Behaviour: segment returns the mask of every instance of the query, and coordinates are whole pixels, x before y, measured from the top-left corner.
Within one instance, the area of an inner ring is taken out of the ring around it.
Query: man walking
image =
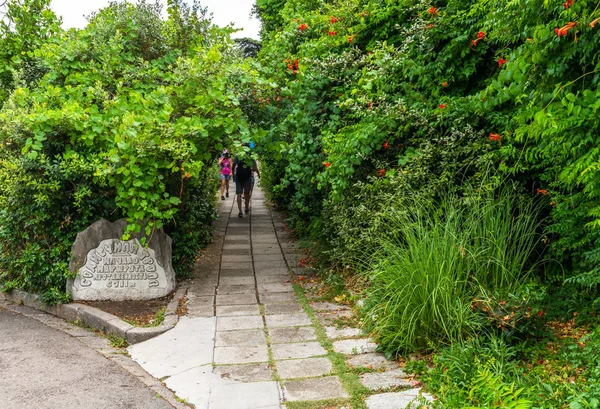
[[[256,161],[247,156],[243,160],[236,156],[233,165],[233,171],[236,188],[237,200],[239,212],[238,217],[243,218],[242,205],[242,195],[244,196],[245,204],[245,213],[249,214],[249,205],[251,194],[252,186],[253,172],[256,172],[258,177],[260,178],[260,173],[257,166]],[[247,144],[243,145],[247,147]]]

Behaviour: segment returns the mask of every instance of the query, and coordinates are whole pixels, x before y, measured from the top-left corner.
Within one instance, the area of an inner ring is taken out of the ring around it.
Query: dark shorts
[[[250,179],[245,180],[241,181],[238,179],[236,179],[236,194],[240,195],[240,194],[244,193],[245,194],[249,194],[252,186],[251,183]]]
[[[230,176],[232,175],[227,175],[221,174],[220,177],[221,175],[221,179],[226,180],[230,180]]]

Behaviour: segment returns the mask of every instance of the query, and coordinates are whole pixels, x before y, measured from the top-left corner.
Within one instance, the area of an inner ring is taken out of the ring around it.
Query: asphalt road
[[[0,308],[0,409],[160,409],[173,409],[169,404],[140,381],[113,362],[68,334],[47,326],[36,320]]]

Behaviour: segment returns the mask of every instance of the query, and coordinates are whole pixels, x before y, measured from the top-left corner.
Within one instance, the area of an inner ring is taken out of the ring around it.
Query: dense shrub
[[[473,299],[490,293],[511,294],[519,290],[534,267],[531,263],[539,242],[538,226],[536,210],[521,203],[511,190],[503,189],[496,196],[492,192],[459,200],[452,196],[446,196],[441,203],[414,201],[409,198],[386,209],[386,214],[380,215],[386,228],[374,239],[381,244],[380,250],[365,262],[365,275],[371,285],[365,292],[365,317],[367,325],[377,336],[386,352],[392,354],[436,347],[473,336],[483,328],[481,317],[473,307]]]
[[[165,227],[173,237],[176,271],[183,275],[193,262],[194,253],[210,239],[210,225],[214,216],[214,181],[210,178],[217,153],[235,137],[248,137],[249,131],[231,86],[235,52],[227,32],[212,26],[198,7],[186,8],[176,1],[170,3],[168,20],[161,19],[160,5],[115,3],[93,15],[85,29],[59,33],[33,53],[46,72],[35,85],[22,84],[14,90],[0,113],[0,282],[5,290],[16,288],[53,295],[63,293],[71,244],[77,233],[102,216],[111,220],[126,216],[129,224],[125,237],[147,220],[146,235],[153,229]],[[243,68],[236,68],[237,77]]]
[[[290,211],[295,228],[331,243],[331,255],[344,259],[367,238],[372,227],[367,214],[380,206],[379,188],[404,196],[403,186],[410,184],[419,196],[437,196],[437,187],[449,181],[459,192],[465,180],[478,179],[490,165],[500,170],[500,178],[509,178],[520,183],[519,190],[548,198],[544,212],[550,215],[547,237],[552,255],[561,262],[549,265],[544,278],[570,276],[570,281],[597,294],[599,277],[598,224],[599,201],[597,179],[599,154],[598,119],[600,26],[597,2],[589,0],[571,2],[536,0],[527,3],[471,0],[427,1],[362,1],[324,3],[302,0],[259,0],[256,10],[263,21],[263,46],[259,56],[262,74],[274,84],[256,89],[260,113],[252,119],[269,131],[265,143],[278,148],[263,156],[273,198]]]

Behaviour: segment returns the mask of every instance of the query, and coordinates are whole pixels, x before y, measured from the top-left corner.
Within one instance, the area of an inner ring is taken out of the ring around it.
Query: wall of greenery
[[[406,195],[435,198],[448,190],[461,193],[467,180],[481,182],[484,189],[493,189],[506,181],[517,182],[517,189],[532,200],[543,199],[542,217],[549,216],[544,234],[550,257],[560,263],[548,264],[544,275],[564,276],[595,293],[600,275],[599,241],[600,226],[599,123],[600,13],[596,1],[579,0],[570,2],[539,0],[523,2],[489,1],[413,1],[357,0],[337,2],[258,0],[256,9],[263,22],[263,47],[259,56],[262,72],[276,83],[257,97],[263,113],[253,119],[269,132],[267,139],[281,145],[279,150],[264,154],[273,198],[292,212],[298,230],[329,241],[332,258],[346,263],[369,238],[379,216],[391,198]]]

